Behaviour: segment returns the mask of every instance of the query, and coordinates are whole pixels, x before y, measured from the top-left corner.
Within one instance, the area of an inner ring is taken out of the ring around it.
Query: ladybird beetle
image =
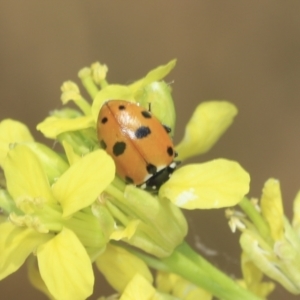
[[[177,155],[174,149],[173,143],[168,133],[172,130],[162,125],[158,119],[152,115],[150,111],[146,110],[135,103],[122,100],[111,100],[104,103],[99,113],[97,125],[98,137],[101,145],[114,160],[116,165],[116,171],[119,176],[128,183],[134,184],[143,188],[156,190],[167,180],[178,164],[174,159]]]

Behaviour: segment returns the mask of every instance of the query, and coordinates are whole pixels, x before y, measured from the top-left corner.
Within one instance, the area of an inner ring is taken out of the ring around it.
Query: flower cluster
[[[242,233],[240,239],[240,244],[243,251],[242,256],[242,269],[244,276],[244,284],[251,290],[265,298],[275,287],[274,282],[261,282],[264,274],[280,284],[291,293],[296,294],[300,294],[300,191],[297,195],[294,201],[294,215],[292,225],[284,214],[279,181],[271,178],[265,183],[260,201],[253,199],[249,200],[245,198],[239,204],[244,212],[228,209],[227,214],[229,218],[229,224],[233,231],[239,229]]]
[[[114,160],[98,144],[96,130],[98,113],[103,103],[114,98],[134,102],[148,109],[150,103],[153,114],[174,133],[176,116],[170,86],[162,80],[174,68],[176,61],[172,61],[151,71],[144,77],[129,85],[109,84],[106,77],[108,69],[106,65],[95,63],[79,72],[79,77],[92,101],[83,98],[78,85],[70,81],[63,83],[61,100],[64,106],[72,100],[78,109],[64,108],[54,111],[36,127],[47,137],[56,141],[54,150],[35,141],[26,126],[18,121],[7,119],[0,122],[0,165],[3,172],[0,178],[0,206],[3,213],[0,220],[0,279],[18,270],[27,259],[30,282],[52,299],[85,299],[93,293],[94,277],[92,266],[93,262],[117,292],[120,299],[212,299],[212,294],[223,299],[259,299],[212,266],[185,244],[184,239],[188,231],[187,222],[181,209],[206,209],[227,207],[237,205],[249,191],[250,176],[237,162],[224,159],[217,159],[203,163],[186,164],[176,170],[168,181],[162,185],[157,194],[149,193],[132,185],[126,185],[115,173]],[[187,125],[184,137],[176,147],[179,160],[183,162],[190,157],[204,153],[210,149],[231,124],[237,112],[234,105],[226,101],[210,101],[199,104]],[[159,270],[154,284],[154,278],[148,267]]]

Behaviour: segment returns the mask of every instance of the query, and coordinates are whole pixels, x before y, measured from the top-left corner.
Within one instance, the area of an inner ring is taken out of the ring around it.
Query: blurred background
[[[172,84],[177,113],[175,144],[182,138],[185,125],[197,104],[204,100],[217,99],[228,99],[239,108],[239,114],[233,125],[209,153],[194,160],[199,162],[221,157],[236,160],[252,175],[251,196],[259,197],[264,183],[270,176],[280,179],[286,215],[292,217],[292,201],[300,187],[299,177],[300,163],[299,115],[300,105],[300,2],[295,0],[287,1],[203,1],[199,0],[181,1],[142,1],[138,0],[116,1],[76,0],[54,1],[29,0],[25,1],[0,1],[0,118],[15,118],[27,124],[37,139],[44,141],[40,133],[35,132],[35,127],[52,109],[61,107],[60,96],[60,86],[66,80],[80,81],[76,77],[78,70],[96,61],[107,64],[109,68],[108,78],[109,82],[125,84],[140,78],[153,68],[175,58],[179,59],[176,68],[167,78]],[[190,228],[188,240],[194,247],[200,244],[216,252],[208,259],[233,277],[240,277],[238,234],[231,234],[223,210],[186,212]],[[30,287],[24,269],[0,282],[0,298],[11,299],[46,299],[43,295]],[[109,295],[111,290],[106,290],[104,281],[99,275],[95,296]],[[288,294],[278,287],[269,299],[299,299]]]

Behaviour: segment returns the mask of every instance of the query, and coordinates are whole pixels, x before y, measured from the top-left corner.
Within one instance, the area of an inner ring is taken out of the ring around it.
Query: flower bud
[[[176,114],[173,100],[171,94],[171,90],[170,86],[163,81],[156,81],[147,85],[137,93],[136,98],[137,102],[141,104],[144,108],[151,111],[155,117],[159,119],[162,124],[172,129],[170,133],[173,137],[175,128]]]
[[[187,223],[183,214],[179,208],[175,206],[167,199],[160,199],[139,188],[130,185],[125,188],[124,198],[112,201],[116,206],[123,207],[126,213],[131,219],[140,221],[133,224],[129,223],[128,226],[133,226],[130,235],[121,237],[122,240],[147,252],[158,257],[164,257],[169,255],[173,252],[174,248],[182,242],[187,233]]]

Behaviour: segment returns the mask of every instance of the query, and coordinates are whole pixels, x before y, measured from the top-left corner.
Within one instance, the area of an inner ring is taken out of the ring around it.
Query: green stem
[[[106,205],[109,211],[114,218],[119,221],[122,225],[127,226],[129,223],[129,219],[119,208],[109,201],[107,201]]]
[[[53,220],[55,221],[51,220],[42,220],[43,225],[50,231],[54,233],[57,233],[61,231],[63,227],[62,221],[61,223],[59,220]]]
[[[81,80],[82,84],[85,88],[92,99],[94,99],[99,90],[92,77],[89,68],[85,68],[80,71],[78,75]]]
[[[101,89],[106,88],[104,87],[108,86],[108,83],[105,79],[100,82]]]
[[[150,267],[156,270],[168,272],[171,272],[170,268],[163,262],[160,260],[154,257],[136,250],[133,248],[125,244],[121,246],[141,259]],[[120,244],[118,244],[112,241],[111,243],[115,244],[116,246],[120,246]]]
[[[239,203],[239,205],[253,223],[259,232],[263,239],[272,245],[273,243],[271,238],[271,234],[270,229],[267,223],[263,218],[261,214],[257,211],[250,201],[245,197]]]
[[[148,255],[131,249],[129,250],[132,252],[143,260],[151,267],[157,270],[165,271],[175,273],[194,284],[208,291],[215,296],[223,300],[260,300],[262,299],[240,286],[233,280],[225,274],[216,268],[193,250],[184,242],[183,244],[176,248],[170,256],[159,260]]]
[[[84,114],[85,115],[87,116],[91,114],[91,106],[88,102],[87,100],[82,97],[81,98],[76,100],[75,102],[76,104],[81,110]]]
[[[257,296],[253,294],[249,291],[243,288],[239,285],[233,280],[225,274],[219,270],[211,264],[200,255],[193,250],[188,244],[184,242],[176,250],[187,259],[188,259],[194,269],[194,265],[197,265],[198,268],[195,274],[195,279],[192,274],[185,274],[189,277],[186,278],[198,285],[209,291],[214,295],[224,300],[241,300],[239,299],[248,300],[255,300],[262,299]],[[196,276],[197,272],[199,275],[204,274],[204,276]],[[182,272],[186,273],[185,268]]]

